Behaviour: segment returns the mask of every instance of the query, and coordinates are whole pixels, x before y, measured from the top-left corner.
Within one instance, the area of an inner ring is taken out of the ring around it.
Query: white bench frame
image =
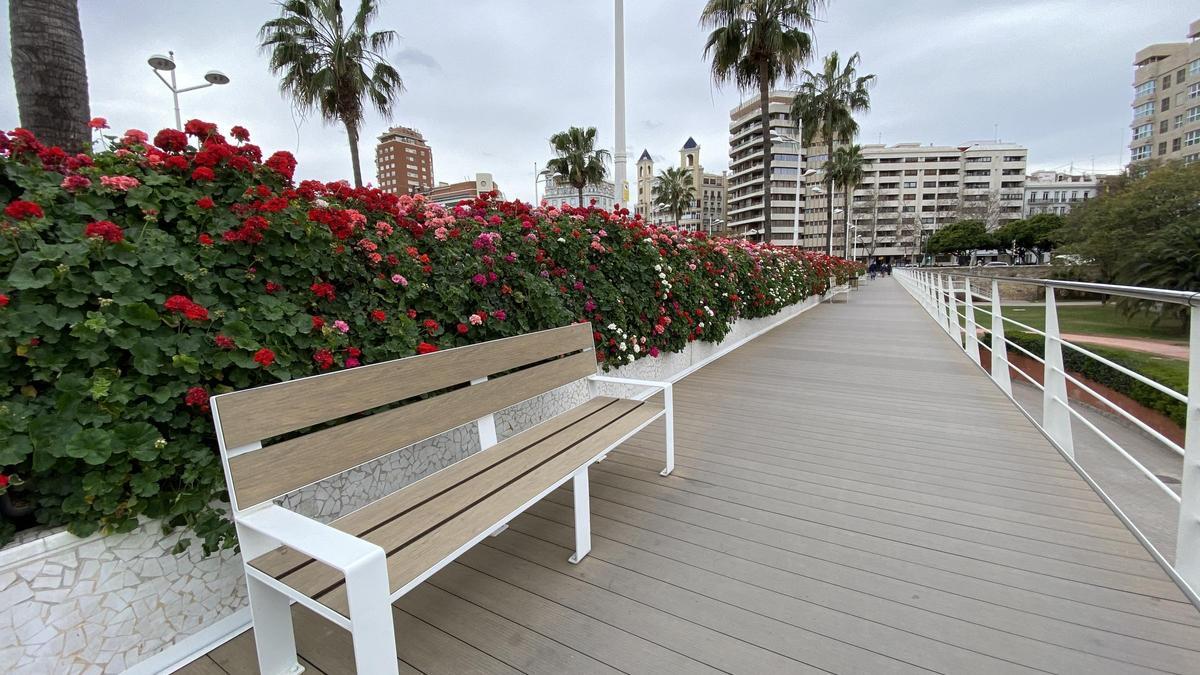
[[[391,592],[384,548],[268,501],[240,511],[234,498],[232,509],[240,544],[253,623],[260,672],[264,675],[293,675],[304,671],[297,658],[291,611],[291,602],[298,602],[351,633],[357,672],[367,675],[396,675],[399,671],[391,604],[488,536],[495,536],[505,529],[509,521],[572,479],[575,522],[575,551],[568,562],[578,564],[591,550],[590,496],[588,474],[589,465],[603,460],[607,454],[660,417],[665,417],[666,465],[661,475],[669,475],[674,467],[673,395],[671,383],[596,375],[586,376],[590,393],[597,396],[598,384],[603,383],[640,387],[646,390],[631,398],[642,401],[661,390],[664,396],[664,410],[643,423],[507,515],[395,592]],[[254,559],[282,545],[291,548],[344,573],[350,618],[346,617],[248,564]],[[230,482],[229,458],[261,448],[260,442],[229,450],[225,446],[216,404],[212,408],[226,480]],[[482,452],[498,443],[493,413],[476,420]]]

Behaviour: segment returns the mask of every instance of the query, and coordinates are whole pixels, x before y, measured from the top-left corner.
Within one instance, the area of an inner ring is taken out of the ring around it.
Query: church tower
[[[643,151],[636,164],[637,178],[637,202],[636,213],[641,214],[644,220],[652,222],[653,206],[652,192],[654,181],[653,161],[647,149]]]

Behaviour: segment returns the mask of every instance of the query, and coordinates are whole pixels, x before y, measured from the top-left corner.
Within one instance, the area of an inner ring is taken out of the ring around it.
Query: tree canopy
[[[926,250],[933,254],[952,254],[959,255],[983,248],[988,248],[994,245],[994,238],[987,231],[984,223],[979,220],[962,220],[943,227],[930,236],[926,245]]]
[[[1056,239],[1064,221],[1062,216],[1050,213],[1040,213],[1026,219],[1009,222],[992,233],[994,243],[999,249],[1008,251],[1018,258],[1028,252],[1043,253],[1052,250],[1055,246]]]

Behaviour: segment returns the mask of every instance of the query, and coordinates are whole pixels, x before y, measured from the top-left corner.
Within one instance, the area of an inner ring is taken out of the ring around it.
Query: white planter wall
[[[157,522],[147,521],[137,530],[127,534],[78,538],[61,531],[21,540],[0,551],[0,665],[13,674],[74,673],[117,673],[137,663],[140,672],[158,672],[243,629],[248,619],[240,557],[230,551],[204,559],[196,545],[179,557],[169,552],[185,531],[163,535]],[[285,506],[322,520],[334,519],[479,450],[475,425],[468,425],[402,450],[281,499]],[[658,380],[676,379],[712,358],[816,305],[821,298],[811,298],[768,318],[738,321],[722,344],[690,343],[685,350],[656,358],[645,358],[607,373],[614,376]],[[585,383],[570,384],[496,414],[497,435],[503,439],[586,400],[589,394]],[[638,390],[605,385],[605,394],[634,395]]]

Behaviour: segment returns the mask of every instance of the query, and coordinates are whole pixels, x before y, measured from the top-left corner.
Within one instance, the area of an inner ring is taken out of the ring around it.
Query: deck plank
[[[656,421],[594,468],[592,474],[593,550],[578,566],[565,562],[573,546],[572,497],[568,483],[395,604],[398,657],[404,673],[623,672],[840,673],[939,672],[1188,673],[1200,671],[1200,615],[1122,523],[1012,404],[953,345],[893,280],[880,280],[853,294],[849,303],[821,306],[690,375],[675,387],[677,463],[673,476],[660,478],[664,425]],[[352,672],[348,636],[315,616],[297,616],[301,655],[325,673]],[[195,669],[216,665],[229,673],[254,672],[248,634],[215,651]]]

